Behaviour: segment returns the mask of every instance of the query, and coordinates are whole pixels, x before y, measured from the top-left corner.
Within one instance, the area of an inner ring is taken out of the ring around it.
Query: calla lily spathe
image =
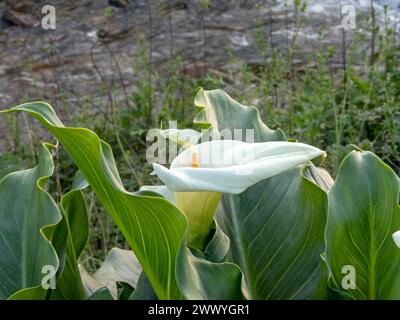
[[[240,193],[249,187],[260,181],[278,174],[295,167],[324,154],[322,150],[306,144],[291,142],[278,142],[248,143],[231,140],[216,140],[195,145],[187,149],[174,159],[169,169],[161,165],[154,163],[153,167],[156,174],[166,185],[170,189],[176,192],[203,191],[209,191],[236,194]],[[196,157],[196,163],[192,163]]]
[[[185,150],[174,159],[169,169],[159,164],[153,164],[154,172],[167,186],[145,186],[140,189],[159,193],[178,206],[188,219],[188,244],[200,250],[204,248],[205,241],[209,235],[217,206],[221,197],[222,193],[238,194],[260,181],[266,179],[303,164],[317,157],[326,154],[322,150],[306,144],[291,142],[277,142],[249,143],[233,140],[217,140],[194,145]]]
[[[400,248],[400,230],[398,231],[395,232],[395,234],[394,232],[392,236],[394,241],[396,245],[396,246]]]

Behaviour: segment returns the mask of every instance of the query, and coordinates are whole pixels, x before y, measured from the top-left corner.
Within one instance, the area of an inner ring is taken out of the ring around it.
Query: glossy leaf
[[[142,272],[139,277],[137,285],[133,292],[129,298],[129,300],[157,300],[157,297],[147,277],[144,272]]]
[[[180,253],[180,261],[182,262],[177,265],[176,275],[181,285],[181,289],[185,297],[192,300],[208,300],[227,299],[231,300],[238,299],[244,299],[244,295],[240,289],[242,284],[242,273],[235,265],[228,263],[215,264],[209,261],[191,255],[188,248],[186,248],[186,252],[182,251]]]
[[[246,129],[254,130],[254,141],[260,142],[273,141],[286,141],[284,133],[280,129],[274,130],[267,127],[262,121],[258,111],[255,107],[243,105],[233,99],[226,93],[222,90],[205,90],[201,89],[196,96],[194,103],[199,112],[193,122],[203,128],[212,128],[216,134],[220,134],[225,130],[226,133],[230,131],[232,135],[231,139],[240,140],[246,135]],[[240,139],[235,136],[234,129],[242,129],[242,133]]]
[[[85,200],[81,190],[87,188],[87,183],[83,178],[79,171],[74,178],[72,189],[62,197],[61,202],[60,210],[62,214],[63,218],[57,226],[52,237],[52,243],[55,248],[60,259],[60,267],[58,272],[56,289],[51,294],[51,299],[81,300],[86,298],[78,266],[78,260],[88,240],[89,234],[89,223],[86,208]]]
[[[59,266],[59,260],[50,241],[55,226],[61,219],[61,215],[55,203],[51,197],[44,189],[46,182],[53,172],[54,167],[49,149],[51,145],[42,145],[40,151],[38,165],[31,169],[15,172],[4,177],[0,182],[0,299],[45,299],[48,290],[43,288],[41,284],[43,279],[47,275],[54,275]]]
[[[396,246],[391,235],[400,228],[400,209],[398,203],[400,180],[393,170],[371,152],[353,151],[343,161],[338,176],[329,192],[329,209],[326,233],[326,256],[335,289],[354,299],[400,299],[400,251]]]
[[[251,296],[256,299],[300,299],[317,298],[314,293],[318,286],[321,268],[320,254],[324,251],[324,241],[323,237],[326,219],[326,194],[317,186],[302,175],[300,169],[294,169],[284,174],[261,182],[237,196],[223,196],[223,211],[220,217],[227,234],[231,236],[231,259],[240,265],[245,275]]]
[[[110,292],[108,288],[104,287],[102,287],[96,291],[90,296],[89,296],[87,300],[114,300],[114,299]]]

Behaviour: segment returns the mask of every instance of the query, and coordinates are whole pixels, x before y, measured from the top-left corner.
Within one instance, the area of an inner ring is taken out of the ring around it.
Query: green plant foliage
[[[41,147],[38,165],[31,169],[12,173],[4,177],[0,182],[0,264],[1,279],[0,284],[0,299],[10,298],[15,299],[45,299],[47,292],[41,285],[43,276],[52,272],[56,272],[59,267],[59,260],[50,240],[56,226],[62,218],[56,204],[50,196],[44,189],[46,181],[53,173],[54,168],[49,150],[51,145],[42,145]],[[49,266],[53,269],[43,270],[43,266]]]
[[[60,268],[58,272],[56,291],[51,292],[51,299],[72,299],[76,300],[85,298],[85,294],[78,266],[78,260],[87,243],[89,232],[89,226],[85,200],[81,190],[85,189],[88,185],[79,172],[75,176],[71,190],[62,197],[60,209],[63,217],[55,229],[52,239],[52,243],[60,259]]]
[[[192,296],[193,292],[206,298],[215,286],[223,288],[226,281],[224,277],[214,278],[212,269],[229,278],[235,273],[237,280],[240,272],[236,265],[225,263],[212,263],[208,261],[191,257],[185,246],[185,235],[187,227],[186,217],[174,206],[163,198],[142,196],[131,193],[125,190],[119,176],[114,160],[110,146],[98,138],[96,134],[87,129],[79,128],[68,128],[63,125],[56,115],[52,107],[45,103],[37,102],[20,105],[6,112],[24,111],[33,116],[53,134],[68,152],[89,184],[121,230],[141,264],[155,292],[160,299],[179,299],[187,295]],[[182,264],[187,265],[188,261],[196,263],[196,267],[191,268],[192,277],[196,276],[199,281],[193,281],[189,284],[183,282],[178,285],[175,270]],[[223,298],[236,298],[241,290],[239,285],[234,291],[225,291]],[[213,277],[213,281],[207,281],[207,277]],[[233,290],[232,285],[226,289]],[[234,283],[240,285],[240,280]],[[217,280],[221,285],[216,285]]]
[[[298,168],[263,181],[249,188],[239,195],[224,195],[222,202],[223,210],[219,218],[226,233],[231,240],[231,260],[240,266],[245,276],[251,297],[255,299],[296,299],[319,298],[315,295],[320,279],[321,261],[320,256],[324,251],[324,233],[327,204],[326,194],[316,185],[302,175],[304,169]],[[206,116],[202,122],[210,124],[212,128],[227,129],[234,131],[234,129],[255,129],[254,140],[259,142],[284,139],[284,134],[280,131],[273,131],[261,122],[257,111],[254,107],[242,106],[220,90],[200,91],[195,101],[196,105],[203,108],[200,114]]]
[[[355,299],[400,299],[400,250],[396,246],[391,235],[400,228],[400,208],[398,202],[400,183],[399,177],[373,153],[361,151],[352,151],[344,160],[341,166],[338,177],[329,192],[329,210],[326,234],[326,249],[327,262],[332,275],[334,288]],[[354,266],[354,281],[352,281],[350,272],[345,266]],[[343,289],[342,281],[349,281],[350,288]],[[343,279],[347,273],[350,277]]]
[[[42,101],[23,104],[0,113],[23,112],[36,118],[58,141],[78,168],[68,192],[63,189],[57,203],[53,199],[51,178],[55,170],[51,151],[61,149],[51,144],[41,144],[36,168],[7,174],[0,182],[0,299],[77,300],[196,299],[400,299],[400,252],[391,236],[400,229],[400,209],[399,205],[400,177],[374,153],[358,149],[350,153],[343,161],[335,182],[326,169],[316,166],[311,162],[290,167],[284,172],[254,184],[238,194],[223,193],[215,217],[204,238],[204,245],[197,247],[188,244],[190,222],[185,215],[192,206],[197,206],[195,195],[181,208],[176,200],[189,184],[179,183],[179,190],[170,190],[165,186],[146,186],[136,193],[127,191],[121,178],[110,146],[89,129],[64,126],[50,105]],[[226,140],[246,140],[246,130],[253,130],[254,141],[268,144],[292,144],[271,141],[287,141],[283,131],[271,129],[264,124],[256,108],[238,103],[222,90],[200,90],[194,101],[199,112],[193,122],[206,130],[200,134],[190,130],[195,136]],[[82,264],[82,254],[87,246],[90,228],[86,189],[92,190],[129,244],[130,250],[115,248],[111,249],[100,268],[90,273]],[[56,287],[46,286],[47,266],[53,266]],[[188,175],[199,172],[201,163],[193,162],[193,154],[187,153],[192,156],[190,167],[183,168]],[[369,90],[369,85],[358,79],[354,79],[360,90]],[[216,212],[205,212],[213,218]],[[216,141],[220,146],[226,142]],[[206,192],[198,187],[197,192]]]
[[[231,245],[232,260],[240,265],[247,278],[249,289],[254,299],[298,299],[321,298],[315,295],[319,282],[322,261],[319,257],[324,250],[324,241],[323,237],[326,219],[326,194],[317,186],[308,180],[301,174],[300,169],[295,169],[282,176],[271,178],[256,185],[238,196],[228,196],[223,199],[224,210],[222,216],[228,235],[237,234]]]
[[[107,288],[103,287],[93,293],[87,300],[114,300],[113,297]]]
[[[203,128],[211,128],[219,132],[226,130],[231,133],[233,139],[235,134],[234,129],[242,130],[242,135],[246,133],[246,129],[254,130],[254,142],[276,141],[285,140],[285,136],[281,130],[272,130],[263,123],[260,117],[258,110],[254,107],[243,105],[234,100],[222,90],[219,89],[210,91],[200,89],[195,98],[194,104],[199,111],[194,120],[195,124]],[[236,138],[242,139],[242,136]]]

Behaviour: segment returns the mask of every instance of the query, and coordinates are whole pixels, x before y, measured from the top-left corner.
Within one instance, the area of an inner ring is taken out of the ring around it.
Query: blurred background
[[[140,185],[157,183],[150,175],[151,169],[145,160],[146,134],[150,128],[168,127],[168,120],[177,120],[179,128],[192,127],[194,97],[199,87],[207,89],[222,88],[242,104],[257,106],[264,122],[272,128],[282,128],[287,136],[316,146],[329,152],[325,167],[335,176],[342,159],[352,148],[350,144],[375,152],[399,174],[400,166],[400,2],[396,0],[266,0],[262,1],[192,0],[117,0],[45,1],[3,1],[0,6],[0,110],[33,100],[47,100],[56,110],[62,121],[70,126],[88,127],[112,145],[121,176],[128,190],[135,191]],[[36,159],[36,148],[41,141],[53,139],[31,119],[21,114],[0,117],[0,178],[9,172],[33,166]],[[112,246],[128,247],[123,238],[109,217],[97,203],[93,193],[87,192],[90,221],[95,226],[84,262],[89,270],[95,270]],[[56,171],[50,186],[56,200],[69,188],[76,168],[60,147],[55,156]],[[42,9],[48,3],[56,8],[56,30],[42,29]],[[352,9],[355,14],[355,20],[343,26]]]

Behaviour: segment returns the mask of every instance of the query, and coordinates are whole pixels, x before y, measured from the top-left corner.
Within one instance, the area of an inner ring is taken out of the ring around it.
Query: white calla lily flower
[[[154,163],[153,167],[156,174],[171,190],[178,192],[201,191],[209,191],[236,194],[243,192],[247,188],[264,179],[268,178],[305,163],[312,159],[325,154],[322,150],[306,144],[291,142],[278,142],[248,143],[232,140],[216,140],[195,145],[187,149],[175,158],[169,169],[161,165]]]
[[[398,231],[395,232],[395,234],[394,232],[392,236],[394,241],[396,245],[396,246],[400,248],[400,230]]]
[[[326,153],[322,150],[306,144],[291,142],[277,142],[249,143],[233,140],[216,140],[195,145],[187,149],[175,158],[169,169],[159,164],[153,163],[154,171],[167,187],[144,187],[148,190],[157,192],[176,204],[187,216],[189,224],[188,244],[199,249],[203,249],[210,230],[218,203],[223,193],[238,194],[260,181],[266,179],[303,164]],[[172,198],[171,190],[175,193]]]

